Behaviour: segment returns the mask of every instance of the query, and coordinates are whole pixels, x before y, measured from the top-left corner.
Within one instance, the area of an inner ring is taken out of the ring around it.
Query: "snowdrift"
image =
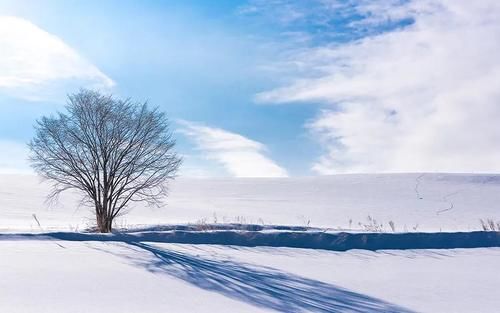
[[[440,233],[344,233],[291,232],[287,231],[283,232],[233,231],[225,230],[223,231],[211,231],[205,232],[189,231],[142,232],[106,234],[59,232],[35,234],[18,234],[14,235],[0,234],[0,240],[46,240],[51,239],[69,241],[94,241],[131,243],[138,242],[148,242],[194,244],[210,244],[254,247],[261,246],[318,249],[337,251],[345,251],[355,249],[372,250],[370,251],[393,249],[401,250],[414,249],[443,249],[466,248],[500,247],[500,232],[488,232],[484,231],[470,232]]]

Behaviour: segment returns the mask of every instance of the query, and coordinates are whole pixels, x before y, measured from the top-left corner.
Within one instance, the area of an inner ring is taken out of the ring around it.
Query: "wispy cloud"
[[[15,96],[34,100],[45,96],[50,93],[49,89],[54,89],[63,85],[74,84],[83,85],[96,88],[108,88],[114,85],[113,81],[96,67],[63,42],[60,38],[43,30],[29,21],[21,18],[8,16],[0,16],[0,92]]]
[[[411,18],[401,9],[408,0],[296,0],[250,0],[244,5],[240,6],[237,12],[240,16],[254,18],[259,22],[257,24],[266,23],[272,25],[272,29],[283,34],[291,34],[300,35],[299,39],[307,39],[307,44],[313,44],[325,40],[333,42],[345,42],[376,34],[382,31],[397,27],[411,22]],[[369,24],[376,27],[365,27]]]
[[[286,25],[302,20],[307,17],[308,13],[304,10],[308,6],[295,1],[279,0],[251,0],[246,4],[239,7],[237,11],[238,14],[245,16],[259,15],[271,19],[279,24]],[[275,7],[279,7],[279,10],[274,10]]]
[[[205,157],[222,165],[229,174],[238,177],[284,177],[288,176],[287,171],[278,165],[272,160],[265,156],[266,147],[261,143],[247,138],[241,135],[218,128],[210,127],[201,124],[188,121],[178,121],[180,127],[178,131],[190,138]]]
[[[351,27],[376,28],[385,21],[393,19],[411,19],[413,24],[345,43],[327,43],[295,53],[296,62],[305,66],[315,77],[299,76],[291,85],[259,94],[258,101],[279,103],[294,102],[314,102],[326,104],[314,119],[306,125],[324,147],[325,153],[312,166],[317,173],[404,171],[469,171],[500,172],[500,88],[500,63],[497,56],[500,46],[500,2],[493,0],[476,1],[456,0],[382,1],[362,1],[353,8],[367,17],[351,23]]]

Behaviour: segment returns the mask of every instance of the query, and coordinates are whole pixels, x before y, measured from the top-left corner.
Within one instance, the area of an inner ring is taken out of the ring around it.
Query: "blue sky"
[[[6,47],[0,55],[0,114],[0,148],[7,152],[0,160],[0,170],[26,170],[24,145],[33,135],[32,125],[37,118],[63,108],[66,94],[88,87],[160,106],[170,116],[178,141],[178,151],[186,157],[182,174],[189,176],[296,176],[359,172],[437,171],[499,171],[500,149],[495,141],[499,135],[495,127],[470,127],[496,117],[495,90],[497,61],[488,54],[496,48],[496,42],[485,45],[485,38],[497,38],[499,7],[492,1],[478,6],[464,1],[284,1],[4,1],[0,1],[0,48]],[[489,114],[469,113],[470,103],[484,107]],[[470,46],[463,50],[457,38],[470,39]],[[470,86],[480,79],[488,82],[487,86]],[[476,153],[460,151],[467,144]],[[459,96],[455,91],[458,86],[466,89]],[[455,134],[468,134],[458,141]]]

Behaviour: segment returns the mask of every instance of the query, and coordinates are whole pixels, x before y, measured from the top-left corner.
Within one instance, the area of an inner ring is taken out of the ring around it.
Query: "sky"
[[[193,177],[267,177],[310,176],[349,173],[422,172],[500,172],[500,2],[496,0],[300,0],[142,1],[0,0],[0,172],[29,172],[27,143],[34,134],[33,126],[37,118],[64,110],[67,95],[88,88],[160,107],[169,116],[177,144],[177,151],[185,159],[179,175]]]

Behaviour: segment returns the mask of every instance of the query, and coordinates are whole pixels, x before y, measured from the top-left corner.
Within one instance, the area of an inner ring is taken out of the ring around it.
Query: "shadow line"
[[[166,274],[183,280],[203,289],[221,294],[225,296],[257,306],[282,312],[357,312],[361,313],[376,312],[413,312],[404,308],[373,297],[350,291],[334,285],[284,272],[270,268],[238,263],[233,261],[208,259],[184,253],[161,249],[141,242],[128,242],[128,244],[150,253],[148,257],[140,259],[129,257],[135,263],[154,273]]]
[[[500,247],[500,232],[492,231],[459,232],[443,233],[352,233],[296,232],[286,231],[280,232],[234,231],[154,231],[148,232],[103,234],[62,232],[42,233],[0,234],[0,240],[40,240],[55,239],[69,241],[104,241],[127,242],[150,242],[227,245],[252,247],[259,246],[282,247],[314,249],[319,249],[335,251],[345,251],[353,249],[359,249],[375,251],[382,250],[431,249],[477,248],[490,247]]]

